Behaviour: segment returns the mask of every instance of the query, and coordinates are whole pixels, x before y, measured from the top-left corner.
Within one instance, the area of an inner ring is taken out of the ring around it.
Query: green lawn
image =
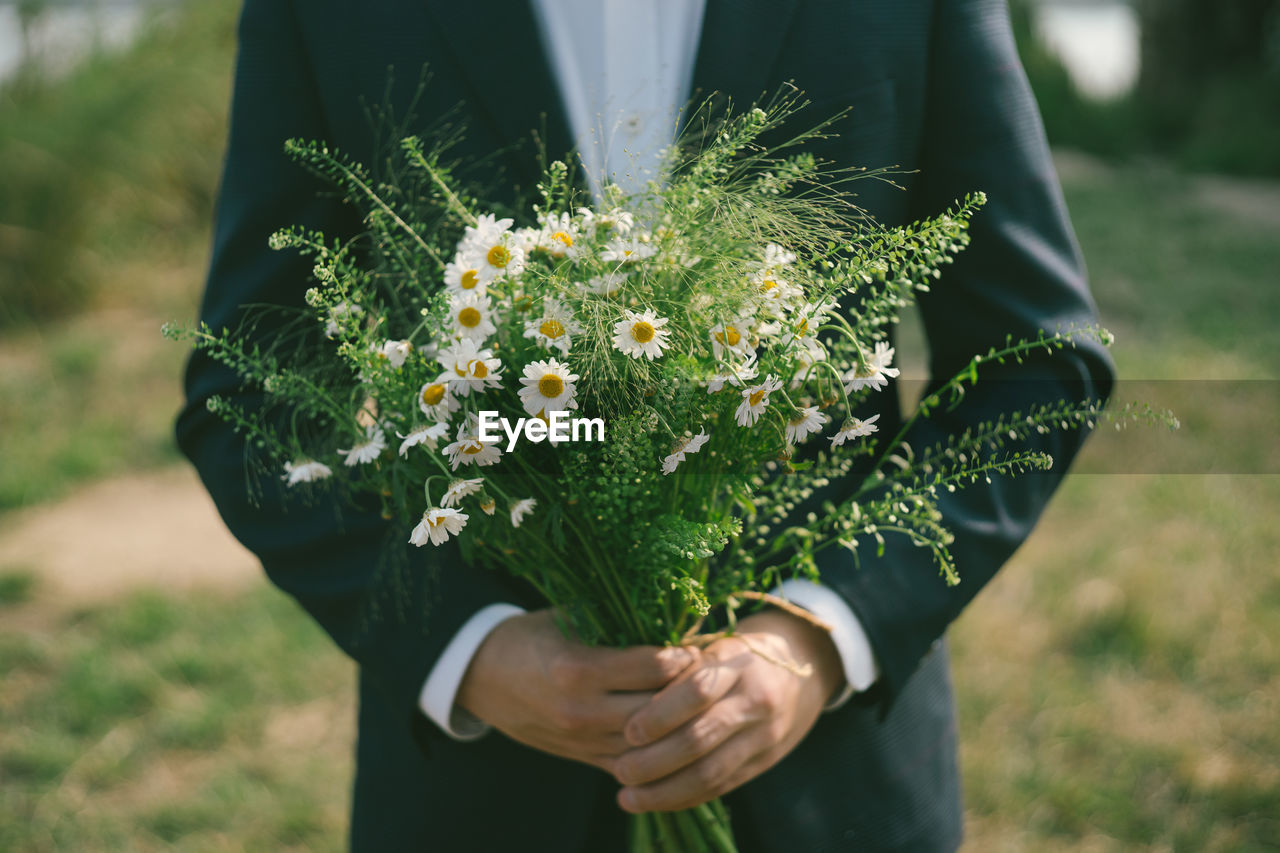
[[[133,50],[92,59],[56,84],[29,82],[0,90],[0,379],[0,511],[56,497],[81,480],[176,461],[169,432],[178,403],[181,353],[158,339],[162,322],[193,319],[208,248],[212,203],[224,141],[237,3],[193,0],[145,31]]]
[[[3,593],[0,617],[0,780],[0,849],[15,851],[160,850],[338,850],[343,848],[354,729],[354,669],[284,596],[266,588],[231,598],[205,595],[176,598],[141,592],[118,606],[65,614],[44,598],[38,586],[25,592],[25,603]],[[0,591],[23,587],[9,575]]]
[[[1175,408],[1185,427],[1176,435],[1143,428],[1095,436],[1034,536],[952,631],[971,843],[973,851],[1263,851],[1280,840],[1280,527],[1280,461],[1279,340],[1280,191],[1274,186],[1223,188],[1153,167],[1118,171],[1072,160],[1063,180],[1105,321],[1117,334],[1122,398],[1143,397]],[[68,611],[50,586],[18,566],[0,568],[0,850],[338,850],[343,844],[353,725],[353,669],[293,604],[265,586],[236,595],[139,593],[121,603]],[[111,124],[111,144],[74,183],[91,203],[74,226],[85,250],[68,276],[86,275],[82,311],[4,329],[0,347],[0,510],[50,499],[93,477],[175,461],[169,433],[183,353],[158,335],[161,322],[192,316],[204,261],[208,205],[221,139],[234,11],[226,4],[199,3],[194,26],[156,31],[151,59],[102,60],[79,78],[87,95],[61,94],[55,103],[0,97],[0,183],[13,165],[72,155],[57,142],[71,131],[20,133],[13,117],[60,115],[117,75],[136,82],[187,57],[191,69],[132,120]],[[147,133],[167,133],[154,117],[178,106],[177,126],[152,157],[105,166]]]

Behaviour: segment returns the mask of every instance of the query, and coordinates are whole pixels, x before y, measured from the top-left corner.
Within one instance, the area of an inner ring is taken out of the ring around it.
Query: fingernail
[[[683,647],[670,647],[666,653],[667,658],[671,663],[686,667],[692,659],[691,651]]]

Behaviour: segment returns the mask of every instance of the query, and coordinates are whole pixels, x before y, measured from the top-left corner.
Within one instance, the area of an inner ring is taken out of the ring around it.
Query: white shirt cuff
[[[857,616],[845,600],[827,586],[807,580],[793,579],[783,582],[775,591],[776,595],[809,611],[832,627],[830,635],[841,661],[845,676],[845,687],[827,703],[825,710],[831,711],[841,707],[854,693],[866,690],[879,678],[879,671],[870,642]]]
[[[499,603],[484,607],[472,616],[458,631],[442,653],[426,679],[419,697],[419,705],[422,711],[446,733],[455,739],[462,741],[476,740],[488,732],[490,727],[470,713],[455,704],[456,694],[474,655],[490,632],[502,622],[526,611],[513,605]]]

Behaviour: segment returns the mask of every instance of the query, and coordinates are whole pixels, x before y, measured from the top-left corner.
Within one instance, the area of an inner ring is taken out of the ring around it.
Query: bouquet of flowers
[[[229,365],[262,391],[269,404],[251,412],[214,398],[209,406],[247,433],[287,485],[302,490],[336,486],[374,495],[412,544],[431,548],[456,537],[471,560],[525,579],[557,610],[564,629],[587,644],[694,644],[732,628],[739,609],[760,606],[786,577],[817,577],[815,553],[900,534],[933,554],[944,583],[958,581],[935,496],[984,477],[1048,468],[1052,459],[1016,445],[1032,431],[1091,426],[1102,413],[1098,401],[1066,402],[1011,413],[933,447],[906,448],[901,439],[913,420],[956,401],[989,364],[1068,346],[1081,335],[1110,341],[1100,328],[1059,329],[976,354],[966,369],[924,400],[898,436],[879,435],[873,397],[899,374],[886,334],[901,308],[926,289],[968,241],[967,224],[985,200],[978,192],[936,217],[902,228],[881,228],[860,213],[842,188],[856,173],[829,171],[797,147],[823,130],[802,131],[780,146],[761,145],[797,109],[796,96],[735,115],[709,119],[667,153],[662,179],[631,195],[607,184],[600,199],[583,198],[563,161],[549,164],[532,208],[503,217],[465,189],[448,163],[445,139],[404,138],[392,180],[382,180],[321,143],[293,140],[286,146],[294,159],[332,181],[363,212],[366,233],[350,245],[295,227],[276,233],[273,248],[308,253],[316,265],[297,336],[262,342],[252,328],[171,330]],[[735,850],[726,810],[716,801],[687,813],[639,815],[634,822],[633,849]]]

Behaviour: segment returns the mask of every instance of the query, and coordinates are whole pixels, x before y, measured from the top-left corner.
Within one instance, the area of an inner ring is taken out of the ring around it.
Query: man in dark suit
[[[600,705],[561,715],[548,735],[539,691],[615,692],[602,673],[647,692],[717,664],[669,650],[585,651],[548,631],[544,615],[532,614],[504,642],[531,655],[517,667],[512,654],[477,654],[459,701],[504,732],[464,743],[445,737],[419,710],[419,694],[438,657],[473,613],[492,602],[514,601],[536,612],[538,600],[493,574],[463,567],[454,548],[412,553],[392,606],[380,567],[404,539],[374,512],[248,501],[241,440],[203,405],[215,393],[252,407],[256,398],[226,370],[199,353],[190,362],[178,436],[235,535],[259,556],[271,580],[294,596],[360,665],[359,743],[351,835],[356,850],[622,850],[625,817],[617,807],[618,782],[598,767],[643,777],[633,746],[645,738],[621,727],[639,709],[653,736],[664,731],[644,693],[607,727],[573,735]],[[940,382],[992,344],[1096,318],[1032,97],[1014,50],[1004,0],[708,0],[693,75],[694,91],[725,93],[742,105],[789,79],[807,92],[815,118],[849,107],[850,115],[814,152],[841,165],[900,165],[904,189],[865,187],[859,202],[883,223],[899,223],[935,213],[970,191],[984,190],[990,202],[973,223],[973,244],[921,303],[933,377]],[[566,118],[528,3],[367,2],[247,0],[243,14],[229,144],[202,320],[233,327],[245,303],[301,304],[309,267],[297,257],[267,250],[267,236],[282,225],[303,224],[336,236],[358,232],[360,223],[281,153],[286,137],[323,139],[365,163],[375,158],[374,136],[360,102],[382,102],[388,65],[402,71],[389,99],[403,116],[415,89],[410,71],[430,62],[433,80],[415,109],[427,120],[460,105],[469,130],[462,155],[493,157],[511,191],[535,181],[534,159],[514,144],[539,127],[552,154],[571,147]],[[816,708],[841,678],[828,648],[766,613],[762,629],[818,664],[819,678],[787,695],[768,761],[733,765],[729,802],[741,850],[952,850],[960,843],[962,816],[956,760],[956,727],[943,632],[1027,535],[1082,440],[1082,433],[1053,433],[1033,440],[1055,458],[1055,473],[981,483],[941,499],[963,583],[947,588],[925,551],[891,538],[880,557],[865,549],[859,567],[845,551],[826,558],[822,578],[855,613],[874,651],[879,675],[872,687],[820,718]],[[1106,397],[1113,375],[1105,350],[1087,343],[1072,351],[990,372],[961,405],[914,427],[908,441],[922,447],[1001,412],[1061,398]],[[622,802],[636,809],[675,807],[677,795],[625,778],[639,794]],[[682,797],[710,797],[727,778],[686,774]],[[880,402],[884,433],[897,432],[897,397],[892,385]],[[529,701],[513,704],[501,693],[504,683]],[[587,741],[607,752],[575,752]]]

